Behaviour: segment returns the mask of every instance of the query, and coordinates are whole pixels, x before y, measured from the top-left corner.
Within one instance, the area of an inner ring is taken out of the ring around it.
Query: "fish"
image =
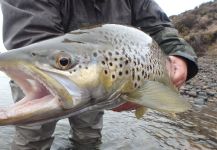
[[[21,125],[47,122],[76,115],[84,112],[111,109],[127,102],[131,102],[142,106],[136,110],[136,117],[139,118],[146,112],[146,108],[148,108],[167,113],[178,113],[186,111],[191,107],[190,103],[181,96],[171,81],[167,66],[169,60],[167,55],[161,49],[157,43],[147,34],[136,28],[128,26],[113,24],[104,24],[96,26],[78,29],[57,37],[38,42],[27,46],[11,50],[7,52],[0,54],[0,70],[8,75],[22,90],[25,95],[23,99],[9,106],[0,108],[0,125]]]

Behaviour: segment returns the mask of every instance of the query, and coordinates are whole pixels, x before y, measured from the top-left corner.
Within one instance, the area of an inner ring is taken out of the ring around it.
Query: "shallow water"
[[[217,149],[217,107],[216,103],[212,103],[207,105],[208,106],[195,107],[190,111],[173,118],[164,114],[153,111],[149,111],[143,118],[139,120],[135,119],[133,112],[128,112],[118,113],[110,111],[106,111],[104,117],[104,127],[102,133],[103,134],[102,143],[100,146],[100,150],[117,150],[115,149],[123,150],[121,149],[128,150],[160,150],[175,150],[173,149],[182,150],[196,150]],[[69,135],[69,125],[67,120],[60,120],[58,124],[54,134],[55,138],[53,145],[51,149],[54,150],[61,149],[65,149],[70,147],[70,143],[68,139]],[[6,150],[10,149],[10,144],[12,141],[14,133],[14,127],[0,127],[0,150]],[[9,86],[8,83],[8,79],[0,76],[0,106],[8,105],[8,104],[12,103]]]

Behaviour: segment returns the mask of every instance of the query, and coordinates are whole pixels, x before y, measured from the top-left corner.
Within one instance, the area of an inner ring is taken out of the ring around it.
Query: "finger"
[[[174,72],[174,77],[173,81],[176,87],[180,88],[185,82],[186,80],[186,76],[184,72],[184,69],[179,66],[176,65],[175,74]]]
[[[178,57],[172,56],[170,56],[171,66],[171,78],[175,86],[179,87],[178,88],[182,86],[185,82],[187,78],[187,66],[184,60]]]

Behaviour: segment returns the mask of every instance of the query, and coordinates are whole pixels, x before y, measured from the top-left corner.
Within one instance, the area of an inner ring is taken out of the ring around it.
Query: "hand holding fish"
[[[171,79],[174,85],[178,88],[180,88],[185,82],[187,78],[187,65],[184,59],[181,58],[176,56],[169,56],[169,64],[167,64],[167,68],[169,72],[170,76]]]
[[[184,59],[181,58],[176,56],[169,56],[169,60],[167,64],[167,68],[170,75],[171,80],[176,87],[179,88],[184,84],[187,78],[187,65]],[[142,106],[139,105],[134,103],[128,102],[124,104],[119,106],[119,107],[114,108],[113,111],[121,112],[122,111],[127,111],[134,110]]]

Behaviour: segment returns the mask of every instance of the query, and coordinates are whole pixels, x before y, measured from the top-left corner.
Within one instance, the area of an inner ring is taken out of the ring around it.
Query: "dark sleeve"
[[[3,15],[3,41],[5,46],[8,50],[21,47],[39,41],[49,38],[57,36],[63,34],[63,28],[61,24],[61,19],[59,11],[59,2],[54,0],[50,1],[51,0],[3,0],[1,4]]]
[[[156,41],[160,46],[165,53],[169,55],[179,56],[179,57],[183,58],[187,62],[188,72],[188,76],[187,78],[189,79],[196,75],[198,71],[197,61],[197,57],[193,49],[184,39],[179,37],[178,32],[174,27],[167,16],[159,6],[152,0],[134,0],[132,1],[133,21],[133,25],[140,28],[145,32],[151,35]]]

